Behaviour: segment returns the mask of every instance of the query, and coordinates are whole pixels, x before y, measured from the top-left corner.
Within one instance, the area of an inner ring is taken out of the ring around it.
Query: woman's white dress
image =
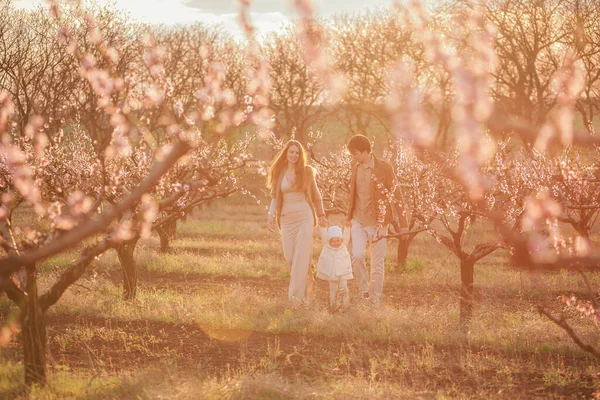
[[[314,221],[313,213],[304,192],[295,190],[284,175],[281,184],[281,190],[283,197],[283,206],[280,218],[280,225],[284,256],[286,263],[290,269],[290,281],[288,293],[289,302],[293,305],[308,302],[314,281],[310,267],[312,256]]]

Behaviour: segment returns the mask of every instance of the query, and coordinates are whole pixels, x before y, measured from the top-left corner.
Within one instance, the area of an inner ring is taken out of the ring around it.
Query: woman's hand
[[[274,218],[271,214],[270,216],[269,214],[267,224],[267,229],[272,232],[274,232]]]
[[[378,242],[380,239],[379,235],[380,229],[379,227],[376,227],[373,234],[372,241],[374,242]]]
[[[318,217],[318,225],[322,227],[327,227],[327,222],[328,222],[326,217],[324,216],[326,215],[322,215]]]

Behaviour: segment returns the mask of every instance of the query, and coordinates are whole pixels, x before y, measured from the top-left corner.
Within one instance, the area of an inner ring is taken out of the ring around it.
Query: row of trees
[[[93,109],[93,100],[78,80],[78,66],[68,52],[91,54],[100,69],[116,53],[114,69],[130,84],[149,72],[141,70],[144,38],[151,33],[166,57],[162,65],[170,79],[170,90],[184,111],[191,111],[197,99],[210,97],[209,89],[195,91],[210,74],[223,74],[223,83],[229,89],[222,94],[227,99],[242,99],[248,84],[247,67],[255,62],[244,50],[244,45],[235,41],[218,27],[210,27],[199,23],[188,26],[150,26],[129,22],[123,13],[107,8],[95,11],[93,30],[101,30],[111,43],[111,52],[104,57],[93,49],[87,34],[88,24],[77,25],[73,16],[65,15],[63,23],[69,24],[69,38],[46,34],[58,28],[56,22],[41,9],[31,12],[12,9],[10,0],[0,2],[3,11],[0,22],[0,85],[14,97],[22,129],[32,115],[43,115],[52,129],[60,126],[62,120],[76,114],[86,129],[99,130],[105,122],[78,110]],[[267,35],[258,45],[258,51],[268,65],[270,107],[274,115],[274,131],[278,137],[287,137],[294,131],[297,139],[306,142],[311,128],[318,129],[328,121],[337,121],[350,133],[364,133],[377,128],[391,134],[394,122],[390,110],[381,106],[387,101],[389,106],[397,89],[390,82],[390,74],[400,61],[411,66],[402,72],[407,82],[418,86],[429,117],[438,120],[434,136],[441,145],[450,145],[452,104],[457,94],[450,83],[451,75],[431,62],[426,49],[414,29],[403,23],[397,12],[381,8],[362,15],[340,15],[326,21],[310,22],[321,28],[318,40],[325,46],[332,65],[344,78],[346,89],[339,102],[329,104],[329,89],[303,54],[307,46],[292,26]],[[478,8],[484,21],[495,26],[495,41],[490,46],[496,60],[489,82],[496,112],[519,116],[538,128],[545,122],[556,103],[556,90],[551,81],[561,66],[565,49],[571,49],[585,70],[581,95],[574,104],[586,130],[591,131],[599,108],[600,76],[595,67],[600,61],[600,37],[596,28],[600,13],[593,1],[577,0],[525,1],[493,0]],[[453,0],[441,3],[432,11],[430,23],[454,51],[469,53],[471,45],[459,29],[470,13],[469,2]],[[208,124],[211,130],[222,131],[224,119],[242,119],[241,115],[227,109],[232,105],[225,101],[218,104],[207,104],[191,116],[197,121],[212,120]],[[152,127],[166,126],[171,118],[170,111],[163,108],[150,115]],[[77,45],[63,46],[64,39],[76,41]],[[98,148],[108,145],[98,137]],[[206,67],[219,63],[218,71]],[[98,84],[102,85],[102,77],[97,75]]]
[[[452,145],[452,106],[458,94],[451,83],[451,74],[431,60],[427,46],[422,42],[416,29],[406,24],[398,13],[383,9],[357,15],[341,15],[323,22],[323,34],[318,38],[326,45],[335,70],[343,75],[347,86],[343,97],[332,107],[319,107],[328,96],[328,88],[313,70],[319,67],[310,64],[302,54],[303,43],[294,32],[293,28],[270,34],[263,43],[264,53],[271,67],[272,90],[271,94],[278,132],[285,134],[296,128],[296,137],[305,142],[311,127],[318,130],[325,121],[335,120],[353,134],[379,129],[389,133],[393,132],[395,95],[413,85],[417,87],[428,117],[438,121],[432,136],[441,146]],[[494,102],[496,112],[522,118],[536,128],[541,127],[555,106],[557,89],[553,84],[553,79],[560,69],[565,52],[568,48],[581,63],[584,71],[581,94],[574,105],[586,131],[591,132],[600,106],[600,78],[596,67],[600,61],[600,44],[597,26],[600,19],[600,8],[591,0],[553,0],[532,2],[525,0],[493,0],[474,7],[469,1],[452,0],[439,3],[430,13],[429,24],[444,41],[448,51],[467,54],[473,51],[473,44],[464,33],[464,24],[475,7],[480,14],[483,22],[494,27],[494,41],[489,43],[489,51],[494,53],[495,65],[489,76],[490,95]],[[394,87],[392,76],[400,63],[411,67],[402,69],[404,87]]]
[[[528,269],[580,268],[599,264],[585,243],[598,214],[597,137],[574,135],[575,112],[582,114],[588,132],[597,106],[593,65],[595,56],[594,7],[576,1],[518,2],[499,0],[480,5],[457,2],[440,5],[430,18],[417,1],[389,12],[377,11],[359,17],[343,16],[322,23],[315,20],[307,1],[294,2],[301,16],[300,31],[284,30],[257,42],[248,15],[248,1],[242,1],[241,20],[250,40],[242,46],[219,31],[199,24],[187,27],[151,27],[133,24],[111,9],[62,8],[52,1],[50,11],[18,12],[5,0],[0,15],[0,183],[1,187],[0,230],[4,254],[0,259],[0,287],[20,308],[27,383],[46,381],[46,312],[102,252],[115,248],[124,269],[124,298],[133,299],[136,291],[135,247],[138,240],[156,229],[165,249],[174,223],[200,203],[240,190],[240,176],[252,161],[247,149],[252,138],[240,133],[245,125],[256,124],[260,133],[273,128],[281,138],[294,130],[298,138],[307,142],[309,129],[328,118],[338,118],[353,133],[364,133],[375,125],[388,132],[391,145],[384,156],[394,163],[409,206],[410,232],[391,234],[401,240],[399,256],[405,259],[411,239],[421,232],[427,231],[459,258],[462,278],[461,319],[466,327],[472,312],[475,262],[501,247],[510,249],[513,264]],[[323,156],[309,147],[320,170],[318,177],[331,211],[343,209],[349,159],[343,151]],[[65,268],[46,293],[38,293],[36,266],[44,259],[76,246],[81,250],[78,260]],[[466,249],[464,236],[475,220],[487,220],[499,236]],[[38,229],[22,226],[11,215],[18,205],[32,210],[41,222]],[[559,220],[573,225],[579,236],[570,238],[560,231]],[[586,144],[581,152],[561,146]],[[446,153],[433,146],[437,140],[446,145]],[[556,145],[558,156],[542,152]],[[526,146],[514,144],[519,136],[525,139]]]
[[[509,250],[511,265],[532,271],[568,269],[581,273],[586,295],[576,303],[584,314],[599,318],[595,292],[583,271],[598,269],[598,260],[588,239],[600,211],[600,167],[598,150],[600,143],[588,118],[596,111],[593,78],[595,70],[586,71],[588,53],[579,53],[581,42],[568,42],[576,37],[589,45],[586,35],[595,35],[582,20],[575,24],[564,10],[579,10],[573,2],[554,1],[530,3],[511,2],[509,7],[499,8],[500,2],[487,2],[485,7],[479,4],[459,4],[446,14],[449,30],[439,24],[439,14],[429,15],[417,1],[398,9],[398,21],[415,42],[409,48],[422,48],[424,64],[417,64],[413,57],[397,64],[387,81],[393,89],[387,101],[373,108],[382,114],[388,113],[394,143],[383,156],[395,164],[398,180],[407,198],[410,226],[409,232],[390,234],[399,239],[399,263],[405,262],[409,243],[418,233],[426,231],[458,258],[461,277],[461,325],[468,330],[473,308],[474,265],[482,258],[501,248]],[[310,143],[311,154],[320,168],[320,186],[326,188],[328,207],[331,211],[344,210],[350,171],[349,160],[343,149],[320,158]],[[469,248],[464,238],[476,220],[484,221],[493,231],[492,237],[480,236]],[[567,331],[581,347],[599,357],[595,347],[583,343],[565,319],[556,317],[543,307],[539,310]],[[427,64],[440,78],[434,86],[413,78]],[[434,138],[449,129],[453,132],[454,144],[442,151],[434,146]],[[584,119],[589,134],[574,132],[578,112]],[[536,48],[531,59],[525,56],[531,45]],[[599,11],[590,6],[588,19]],[[432,109],[445,118],[431,118]],[[509,50],[514,60],[502,60]],[[518,91],[525,91],[524,97],[514,97]],[[508,31],[507,26],[516,27],[517,32]],[[390,193],[390,201],[399,201]],[[584,103],[587,114],[581,112]]]
[[[131,24],[117,12],[107,8],[85,8],[77,3],[63,7],[52,1],[49,12],[41,9],[30,13],[13,9],[10,2],[2,1],[0,17],[0,162],[0,185],[2,189],[0,212],[0,244],[5,252],[0,258],[0,288],[19,308],[26,383],[44,383],[46,379],[46,312],[101,254],[111,249],[115,250],[123,268],[123,293],[126,300],[135,299],[137,283],[135,248],[138,241],[155,231],[161,236],[161,249],[166,250],[176,222],[204,202],[230,195],[241,188],[239,180],[251,160],[248,150],[252,137],[238,131],[241,124],[251,124],[263,107],[254,105],[250,85],[258,86],[243,63],[234,65],[245,70],[233,73],[227,63],[241,53],[232,50],[212,32],[199,25],[188,30],[164,28],[142,34],[143,27]],[[79,258],[64,268],[43,294],[38,289],[38,266],[45,258],[76,248]],[[17,207],[34,214],[39,222],[33,226],[13,215]]]

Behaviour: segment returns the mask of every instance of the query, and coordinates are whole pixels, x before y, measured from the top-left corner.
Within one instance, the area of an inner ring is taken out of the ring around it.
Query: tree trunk
[[[137,286],[137,270],[134,255],[135,248],[138,240],[131,242],[123,243],[117,246],[117,254],[123,270],[123,276],[124,280],[123,287],[123,298],[126,300],[131,300],[135,299]]]
[[[439,144],[440,148],[446,150],[447,145],[448,141],[448,136],[450,125],[451,119],[451,115],[449,107],[447,104],[444,104],[440,113],[438,128],[436,134],[436,139]]]
[[[469,325],[472,318],[473,310],[473,299],[474,267],[474,262],[466,260],[461,260],[460,269],[461,267],[461,286],[460,309],[460,323],[462,328],[468,330]]]
[[[414,237],[412,235],[408,237],[407,236],[398,239],[397,256],[397,265],[399,270],[406,266],[408,254],[409,247]]]
[[[572,225],[577,232],[578,234],[584,238],[589,240],[589,232],[588,225],[589,219],[582,217],[577,223],[573,224]]]
[[[27,268],[27,295],[21,311],[21,325],[23,341],[25,374],[25,382],[28,387],[34,384],[45,385],[46,381],[46,347],[47,343],[45,314],[40,305],[38,296],[37,281],[37,272],[34,265]]]
[[[157,229],[160,239],[160,252],[167,252],[169,248],[169,244],[170,240],[175,239],[176,233],[177,220],[172,221],[161,226]]]

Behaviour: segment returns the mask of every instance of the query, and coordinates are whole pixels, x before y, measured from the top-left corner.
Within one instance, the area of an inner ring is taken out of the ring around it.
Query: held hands
[[[351,220],[347,218],[344,221],[346,227],[351,227],[352,225]]]
[[[372,239],[374,243],[380,240],[381,239],[379,235],[380,235],[380,227],[376,227],[374,231]]]

